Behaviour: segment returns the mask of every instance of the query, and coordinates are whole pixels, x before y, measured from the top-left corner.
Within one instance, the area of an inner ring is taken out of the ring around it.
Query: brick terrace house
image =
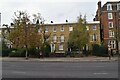
[[[65,53],[68,49],[67,44],[69,36],[69,34],[72,30],[73,32],[73,27],[78,23],[72,23],[66,22],[64,23],[54,23],[44,24],[45,34],[50,34],[50,36],[48,40],[49,43],[51,47],[51,52],[60,53]],[[86,48],[87,50],[91,50],[92,49],[92,45],[95,44],[101,45],[100,44],[100,22],[98,21],[94,21],[88,22],[87,20],[86,26],[87,32],[88,30],[90,37],[89,42],[90,43],[85,46],[87,46]],[[1,28],[0,27],[0,32],[2,29],[3,33],[4,31],[6,35],[7,31],[5,27]],[[43,30],[41,26],[38,30],[38,33],[41,34],[42,30]],[[7,46],[9,47],[10,45],[8,44],[10,44],[6,39]],[[13,44],[12,46],[14,46]]]
[[[101,1],[99,1],[98,4],[98,8],[96,12],[96,17],[95,15],[94,21],[100,21],[100,25],[101,31],[100,29],[101,34],[100,32],[101,36],[101,41],[105,43],[106,45],[110,43],[111,44],[111,48],[114,49],[112,50],[116,52],[120,46],[118,43],[120,42],[117,40],[117,38],[118,32],[116,31],[120,30],[120,1],[118,1],[106,2],[102,7],[101,5]]]
[[[50,44],[51,48],[51,52],[60,53],[66,53],[64,52],[68,50],[67,41],[68,43],[69,34],[72,30],[73,32],[73,27],[78,23],[71,23],[65,22],[67,23],[54,23],[46,24],[44,25],[45,29],[45,33],[47,34],[51,34],[48,40]],[[92,44],[96,44],[100,45],[100,22],[98,21],[90,21],[92,22],[87,22],[86,24],[86,28],[89,33],[90,37],[89,42],[89,44],[87,44],[87,49],[90,50],[92,49]],[[40,32],[39,30],[38,32]]]

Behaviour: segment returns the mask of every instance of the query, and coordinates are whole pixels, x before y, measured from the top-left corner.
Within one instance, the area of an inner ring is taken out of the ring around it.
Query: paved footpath
[[[110,58],[106,57],[99,57],[91,56],[93,57],[89,56],[91,57],[81,57],[77,58],[69,57],[64,57],[60,58],[62,57],[58,58],[28,58],[28,60],[26,60],[23,56],[22,58],[18,57],[2,57],[4,58],[0,57],[0,62],[2,60],[3,61],[118,61],[118,57],[112,57],[111,60],[108,59]]]

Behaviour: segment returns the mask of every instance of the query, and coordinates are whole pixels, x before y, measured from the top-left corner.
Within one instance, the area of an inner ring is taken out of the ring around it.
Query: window
[[[38,32],[41,32],[43,30],[40,28],[39,27]]]
[[[108,19],[113,19],[112,14],[113,13],[108,13]]]
[[[73,27],[71,25],[69,28],[69,31],[73,31]]]
[[[114,37],[114,31],[110,30],[109,31],[109,37]]]
[[[112,5],[111,4],[107,4],[107,10],[112,10]]]
[[[64,30],[64,26],[62,24],[61,29],[62,33]]]
[[[2,30],[0,30],[0,35],[2,32]]]
[[[89,26],[86,26],[86,29],[89,30]]]
[[[57,36],[55,34],[53,37],[53,42],[56,42],[57,40]]]
[[[92,30],[96,30],[96,26],[91,27],[94,29]]]
[[[53,26],[53,32],[56,32],[56,26]]]
[[[108,26],[109,28],[113,28],[113,22],[108,22]]]
[[[63,50],[63,45],[61,44],[59,44],[59,50]]]
[[[114,49],[116,48],[116,41],[114,40],[110,40],[109,43],[111,44],[111,48]]]
[[[45,27],[45,32],[48,32],[48,26]]]
[[[120,3],[118,4],[117,5],[117,10],[120,10]]]
[[[96,41],[97,39],[97,35],[95,34],[93,34],[92,41]]]
[[[120,11],[118,14],[119,20],[120,18]]]
[[[51,44],[51,52],[54,52],[55,50],[55,44]]]
[[[61,42],[64,42],[64,35],[61,35]]]

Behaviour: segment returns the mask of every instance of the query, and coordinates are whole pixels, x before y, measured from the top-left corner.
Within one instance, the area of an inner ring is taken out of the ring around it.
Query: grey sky
[[[88,22],[89,21],[93,20],[94,16],[92,15],[95,15],[97,8],[97,2],[100,0],[91,0],[93,1],[87,0],[82,1],[80,0],[0,0],[0,10],[2,17],[1,15],[2,19],[2,24],[10,24],[12,21],[13,15],[14,17],[14,12],[19,11],[27,11],[27,14],[28,12],[30,16],[33,14],[41,13],[42,17],[44,17],[44,18],[46,22],[46,23],[50,23],[51,19],[54,23],[62,22],[65,22],[66,18],[69,22],[75,22],[80,13],[83,15],[85,15],[86,14]],[[103,2],[102,0],[102,4],[103,4],[108,0],[104,0]],[[113,1],[115,0],[111,0]]]

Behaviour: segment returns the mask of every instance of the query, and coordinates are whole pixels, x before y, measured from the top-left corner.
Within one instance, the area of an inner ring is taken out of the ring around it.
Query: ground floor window
[[[115,49],[116,47],[116,41],[114,40],[110,40],[109,42],[111,45],[111,49]]]
[[[59,50],[63,50],[63,44],[59,44]]]
[[[51,52],[54,52],[55,50],[55,44],[51,44]]]

